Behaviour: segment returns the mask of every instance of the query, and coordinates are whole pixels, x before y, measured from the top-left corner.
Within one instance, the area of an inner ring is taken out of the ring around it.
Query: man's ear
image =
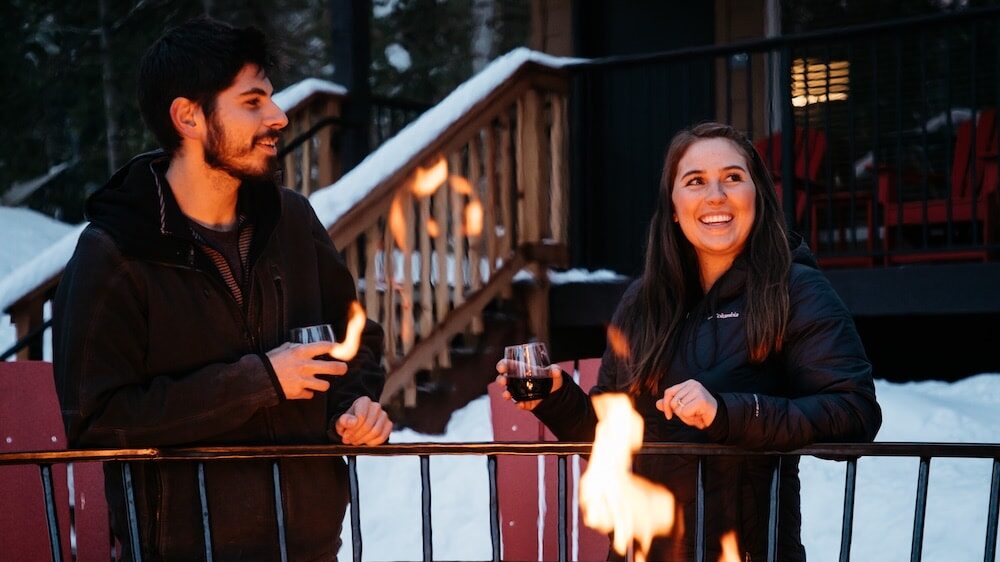
[[[206,131],[204,115],[199,105],[195,102],[187,98],[181,97],[177,97],[172,102],[170,108],[170,114],[173,125],[182,139],[196,139],[203,140]]]

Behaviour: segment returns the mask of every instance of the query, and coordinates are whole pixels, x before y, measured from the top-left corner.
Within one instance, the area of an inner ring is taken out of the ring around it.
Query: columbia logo
[[[740,316],[740,312],[721,312],[716,314],[714,318],[721,319],[737,318]]]

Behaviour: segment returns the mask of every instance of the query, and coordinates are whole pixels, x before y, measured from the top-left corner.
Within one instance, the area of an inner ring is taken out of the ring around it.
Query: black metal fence
[[[578,263],[632,271],[642,261],[639,252],[655,199],[665,147],[676,130],[700,121],[717,120],[745,130],[762,151],[781,187],[787,221],[807,238],[827,264],[863,266],[942,259],[989,259],[998,257],[998,152],[995,113],[1000,104],[1000,8],[993,7],[719,46],[686,49],[657,54],[599,59],[571,66],[575,74],[573,136],[575,253]]]
[[[501,556],[497,480],[497,457],[505,455],[557,456],[558,494],[558,555],[560,562],[568,559],[567,459],[572,456],[588,454],[592,445],[585,443],[441,443],[385,445],[377,448],[340,446],[220,447],[170,450],[164,449],[133,449],[8,453],[0,454],[0,466],[32,464],[39,467],[44,492],[46,514],[54,561],[62,561],[52,471],[52,464],[77,462],[114,461],[121,463],[132,552],[141,553],[130,464],[137,462],[193,461],[198,463],[198,482],[191,482],[201,493],[206,559],[211,560],[213,550],[203,462],[216,460],[269,459],[273,461],[275,506],[278,514],[275,531],[279,536],[283,559],[287,559],[281,515],[282,498],[280,472],[277,465],[280,459],[346,456],[348,460],[353,557],[356,562],[362,560],[363,540],[360,519],[360,501],[356,463],[357,456],[419,456],[421,476],[423,561],[433,560],[431,512],[430,457],[444,455],[487,456],[489,486],[492,559],[497,562]],[[996,559],[997,528],[1000,511],[1000,444],[885,443],[863,444],[819,444],[788,453],[750,452],[714,445],[666,443],[647,443],[638,454],[694,456],[698,458],[698,476],[696,484],[696,562],[706,560],[705,529],[705,491],[703,481],[703,463],[707,457],[741,455],[777,457],[771,479],[767,551],[768,562],[777,560],[778,507],[780,502],[779,479],[782,458],[794,455],[808,455],[845,461],[844,501],[839,561],[849,561],[852,540],[857,463],[859,457],[910,457],[919,459],[910,560],[921,561],[931,460],[937,458],[993,459],[985,538],[984,561],[992,562]]]

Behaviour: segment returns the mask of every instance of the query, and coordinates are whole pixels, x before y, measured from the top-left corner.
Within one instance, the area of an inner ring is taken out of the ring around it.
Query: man
[[[90,220],[66,269],[55,299],[54,367],[70,443],[76,447],[158,447],[343,443],[374,446],[385,442],[393,425],[377,403],[385,379],[380,364],[383,334],[376,323],[367,322],[357,354],[348,363],[313,359],[331,351],[330,343],[286,344],[290,328],[330,322],[339,340],[345,336],[349,307],[356,298],[355,283],[305,198],[275,185],[276,141],[288,119],[271,99],[273,88],[266,75],[269,59],[263,33],[202,18],[167,31],[144,55],[140,71],[139,103],[144,120],[164,150],[137,156],[87,201]],[[289,560],[334,560],[348,498],[346,468],[342,458],[282,459],[276,472],[269,461],[220,461],[203,466],[188,462],[132,463],[131,472],[143,560],[204,560],[205,542],[199,481],[204,478],[214,560],[280,560],[280,543],[285,542]],[[131,559],[121,466],[108,464],[105,475],[114,531],[124,547],[124,559]],[[282,503],[276,506],[275,477],[279,480]]]

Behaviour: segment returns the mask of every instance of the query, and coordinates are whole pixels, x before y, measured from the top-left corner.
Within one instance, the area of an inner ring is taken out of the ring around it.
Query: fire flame
[[[479,200],[474,198],[469,203],[465,210],[465,228],[467,236],[477,237],[482,233],[483,227],[483,209]]]
[[[426,168],[418,166],[415,171],[412,187],[412,192],[418,197],[426,197],[434,194],[439,187],[448,179],[448,169],[447,162],[444,157],[440,157],[432,166]]]
[[[428,220],[426,227],[428,233],[430,237],[435,238],[440,234],[440,228],[436,220],[432,218]]]
[[[465,178],[459,175],[452,175],[448,177],[453,189],[460,194],[469,196],[473,195],[473,189],[469,181]]]
[[[613,531],[613,549],[624,556],[630,546],[637,542],[635,561],[644,562],[654,536],[669,534],[673,528],[675,505],[674,497],[666,488],[631,473],[631,455],[642,447],[644,421],[634,410],[627,395],[607,393],[593,397],[594,407],[599,421],[596,430],[596,436],[588,466],[580,481],[580,502],[584,512],[584,519],[587,526],[606,533]]]
[[[334,343],[331,350],[330,355],[336,359],[343,361],[349,361],[355,357],[360,346],[361,336],[366,323],[366,315],[364,309],[358,301],[353,301],[350,306],[349,313],[349,319],[347,324],[346,335],[343,341]]]
[[[397,193],[391,204],[388,219],[389,228],[395,241],[396,247],[406,251],[408,246],[406,232],[407,226],[403,208],[402,193]]]
[[[623,332],[614,326],[609,325],[607,329],[607,338],[612,351],[619,359],[627,360],[630,356],[630,350],[628,341]]]
[[[728,531],[721,539],[722,552],[717,562],[741,562],[736,533],[735,531]]]

